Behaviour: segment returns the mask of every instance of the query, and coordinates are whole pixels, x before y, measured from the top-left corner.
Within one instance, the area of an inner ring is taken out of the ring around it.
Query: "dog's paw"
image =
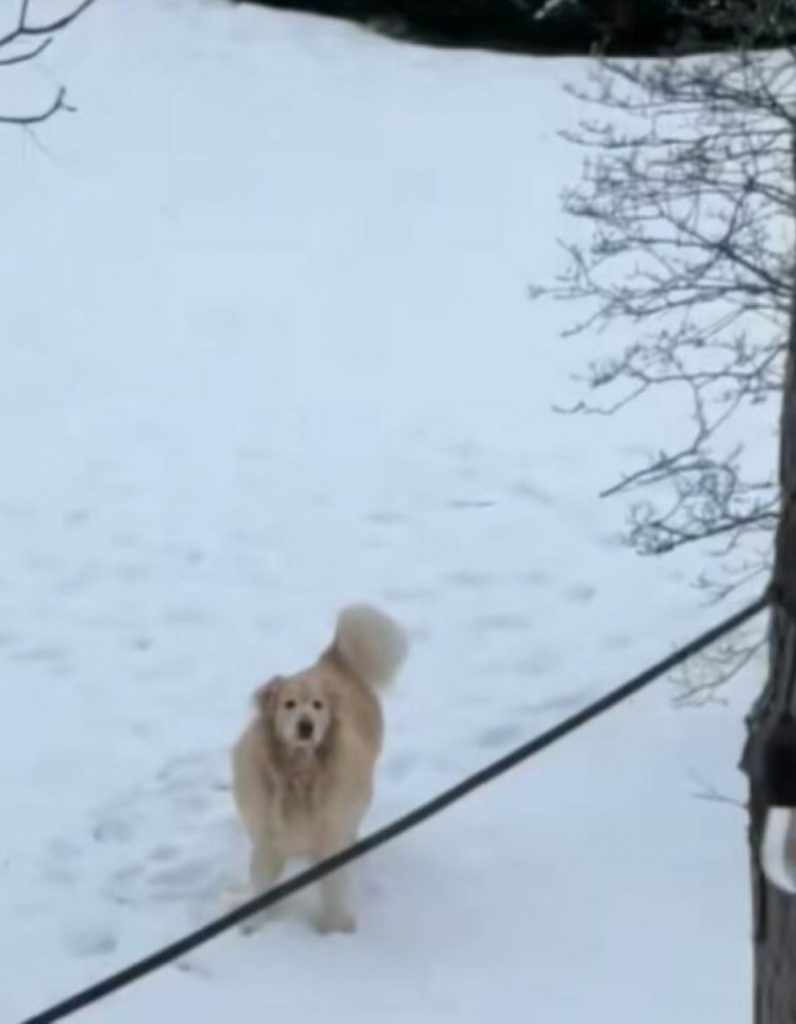
[[[318,930],[321,935],[340,934],[351,934],[355,932],[357,928],[357,921],[354,914],[345,912],[340,912],[333,914],[324,914],[320,919],[318,923]]]

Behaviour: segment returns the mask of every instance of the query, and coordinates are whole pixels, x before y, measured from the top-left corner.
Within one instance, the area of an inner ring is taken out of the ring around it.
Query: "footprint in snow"
[[[76,957],[83,958],[106,955],[114,951],[118,945],[118,938],[110,929],[103,927],[90,927],[69,930],[64,937],[64,942],[70,954]]]
[[[608,650],[619,650],[627,648],[631,644],[632,640],[629,636],[622,634],[614,634],[605,638],[604,645]]]
[[[148,881],[150,885],[175,897],[192,894],[202,887],[212,870],[211,865],[206,862],[194,860],[171,867],[162,868],[149,876]]]
[[[102,843],[110,842],[121,843],[126,843],[133,837],[134,829],[129,822],[120,818],[107,817],[99,820],[92,830],[92,835],[95,841]]]
[[[80,856],[80,850],[75,845],[58,839],[49,842],[45,850],[42,866],[42,872],[48,881],[61,885],[73,885],[78,879],[79,872],[76,864]]]
[[[132,905],[138,902],[137,884],[143,873],[143,866],[136,864],[115,871],[102,887],[105,896],[115,904]]]
[[[201,754],[187,754],[174,759],[158,771],[156,781],[161,784],[163,789],[168,789],[204,786],[208,768],[208,758]]]
[[[167,863],[177,858],[180,852],[177,847],[168,845],[163,845],[155,848],[150,854],[150,858],[157,863]]]
[[[591,602],[596,594],[596,587],[586,584],[579,584],[568,588],[564,593],[564,597],[569,600],[574,602],[583,604]]]
[[[529,738],[530,732],[527,720],[529,715],[554,712],[565,713],[581,706],[587,699],[588,693],[583,690],[572,693],[553,697],[534,703],[523,704],[516,709],[518,720],[489,727],[480,732],[475,738],[476,743],[483,749],[505,748],[516,745]]]
[[[414,588],[409,587],[405,588],[396,587],[394,588],[385,589],[382,593],[383,598],[387,601],[399,604],[405,604],[409,605],[413,604],[426,603],[435,599],[437,595],[433,589],[420,587]]]
[[[549,506],[554,504],[554,499],[547,491],[528,481],[521,481],[512,485],[510,489],[511,494],[522,499],[544,505]]]
[[[178,960],[175,965],[176,969],[184,973],[193,975],[204,978],[208,978],[212,977],[211,973],[207,967],[194,960]]]
[[[471,590],[480,590],[493,585],[496,581],[494,576],[486,572],[468,571],[463,570],[450,573],[445,578],[446,583],[457,588]]]
[[[595,539],[602,547],[614,550],[626,547],[628,546],[626,536],[619,532],[606,532],[595,535]]]
[[[480,457],[481,453],[478,445],[471,441],[466,441],[457,442],[452,445],[450,449],[452,455],[455,460],[459,462],[470,462],[477,461]]]
[[[368,514],[365,518],[367,522],[373,525],[381,527],[388,527],[398,525],[405,522],[406,518],[403,514],[386,511],[377,511]]]
[[[10,660],[17,663],[43,664],[48,663],[62,663],[67,656],[67,652],[65,648],[58,646],[49,646],[43,645],[24,648],[10,656]]]
[[[517,577],[517,581],[520,585],[530,587],[536,587],[547,586],[551,581],[550,575],[546,572],[539,570],[531,570],[522,573]]]
[[[533,651],[526,656],[519,659],[492,662],[483,666],[484,674],[495,674],[517,676],[521,677],[548,674],[557,667],[558,661],[557,653],[543,649]]]
[[[520,740],[522,733],[522,729],[519,723],[508,723],[500,725],[496,725],[483,730],[476,738],[477,744],[483,749],[492,749],[505,747]]]
[[[399,781],[406,777],[413,769],[416,764],[416,759],[414,755],[407,753],[401,753],[389,757],[385,763],[383,770],[384,776],[390,780]]]
[[[539,714],[545,714],[551,712],[568,712],[580,708],[593,695],[591,690],[578,690],[566,694],[551,696],[536,702],[524,704],[521,709],[524,713]]]
[[[493,507],[498,503],[489,499],[467,498],[455,498],[447,501],[447,508],[455,510],[469,510],[474,511],[488,509]]]
[[[164,621],[167,625],[177,627],[200,627],[206,625],[211,622],[211,618],[210,614],[201,609],[189,607],[169,609],[164,613]]]
[[[473,622],[473,626],[476,631],[483,632],[514,632],[527,629],[530,624],[526,617],[519,615],[506,613],[481,616]]]

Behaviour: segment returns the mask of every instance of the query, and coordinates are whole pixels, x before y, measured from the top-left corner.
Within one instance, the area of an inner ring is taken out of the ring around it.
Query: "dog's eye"
[[[313,703],[313,708],[317,710],[322,710],[323,708],[323,702],[319,700],[314,700]]]
[[[290,699],[285,701],[284,707],[289,710],[295,709],[296,705],[296,700]]]

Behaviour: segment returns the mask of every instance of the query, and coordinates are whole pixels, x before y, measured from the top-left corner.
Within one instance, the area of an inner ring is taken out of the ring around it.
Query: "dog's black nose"
[[[304,718],[298,721],[297,731],[299,738],[306,741],[312,737],[314,728],[312,720],[308,718]]]

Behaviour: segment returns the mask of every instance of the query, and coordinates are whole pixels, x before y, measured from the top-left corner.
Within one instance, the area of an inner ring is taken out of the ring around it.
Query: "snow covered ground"
[[[245,853],[230,807],[227,754],[256,682],[314,658],[341,603],[362,598],[380,602],[410,628],[414,651],[388,707],[388,744],[370,824],[380,824],[558,719],[717,618],[690,588],[700,554],[644,561],[620,545],[624,508],[596,497],[643,448],[681,426],[679,408],[646,408],[619,421],[560,418],[550,407],[577,394],[568,378],[588,356],[588,343],[557,340],[572,311],[531,305],[525,288],[559,263],[559,188],[577,175],[579,159],[555,134],[579,117],[563,86],[585,74],[585,64],[401,48],[344,25],[206,0],[101,0],[39,66],[2,79],[11,99],[44,97],[63,79],[80,109],[36,133],[0,133],[0,465],[0,660],[4,703],[0,726],[0,1021],[12,1023],[224,910],[244,876]],[[359,934],[323,941],[309,929],[302,900],[256,937],[228,936],[80,1017],[115,1024],[323,1019],[358,1024],[435,1024],[530,1018],[542,1024],[740,1024],[748,1018],[748,932],[743,811],[695,797],[704,783],[737,798],[741,714],[756,682],[749,677],[725,707],[673,710],[671,685],[659,687],[363,863]]]

